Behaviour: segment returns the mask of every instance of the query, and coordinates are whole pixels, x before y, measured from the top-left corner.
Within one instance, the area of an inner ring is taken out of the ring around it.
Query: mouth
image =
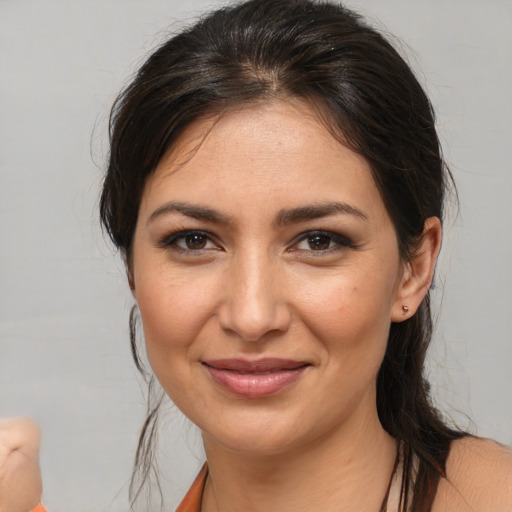
[[[231,395],[244,398],[259,398],[276,394],[295,383],[311,364],[303,361],[273,358],[267,358],[253,361],[241,359],[227,359],[203,361],[203,365],[210,375],[214,382]]]

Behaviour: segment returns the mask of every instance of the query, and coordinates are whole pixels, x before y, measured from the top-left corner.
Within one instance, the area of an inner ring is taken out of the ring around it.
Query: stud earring
[[[409,313],[409,307],[405,305],[402,306],[402,310],[405,316],[406,315]]]

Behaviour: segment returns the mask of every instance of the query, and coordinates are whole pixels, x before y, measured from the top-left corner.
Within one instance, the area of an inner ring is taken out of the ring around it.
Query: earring
[[[406,315],[409,313],[409,307],[405,305],[402,306],[402,310],[405,316]]]

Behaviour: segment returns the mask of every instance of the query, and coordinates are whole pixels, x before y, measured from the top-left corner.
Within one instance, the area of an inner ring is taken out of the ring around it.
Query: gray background
[[[108,109],[117,92],[154,44],[162,40],[169,27],[175,28],[215,2],[164,0],[0,0],[0,416],[26,414],[39,421],[45,434],[41,460],[45,483],[44,500],[51,512],[127,511],[127,487],[138,431],[144,412],[144,398],[130,358],[127,336],[127,317],[131,302],[121,263],[99,230],[96,207],[105,154]],[[437,298],[443,307],[430,366],[434,387],[441,407],[465,428],[508,444],[512,443],[512,302],[511,121],[512,3],[508,0],[361,0],[348,2],[407,43],[401,45],[431,95],[438,114],[440,134],[459,188],[462,210],[448,219],[442,259],[437,275]],[[165,485],[168,494],[167,511],[173,508],[201,463],[202,456],[193,427],[171,408],[162,435],[161,466],[167,468]]]

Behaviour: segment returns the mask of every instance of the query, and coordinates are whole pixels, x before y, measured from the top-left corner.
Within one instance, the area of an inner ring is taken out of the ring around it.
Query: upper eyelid
[[[295,237],[292,242],[295,243],[302,241],[310,236],[318,235],[322,235],[330,238],[335,241],[344,241],[349,244],[353,244],[351,238],[343,234],[328,230],[315,229],[309,230],[301,233]]]
[[[357,249],[358,247],[353,241],[352,239],[342,234],[326,230],[310,230],[299,235],[294,239],[287,249],[290,254],[296,253],[310,256],[320,257],[334,254],[347,249]],[[297,247],[299,244],[304,242],[310,236],[322,235],[330,238],[334,245],[325,249],[319,249],[315,250],[310,248],[301,248]]]
[[[169,234],[163,236],[159,238],[156,244],[158,248],[167,248],[173,244],[178,240],[184,238],[189,235],[194,234],[200,234],[208,238],[214,244],[218,245],[218,241],[216,237],[211,233],[207,231],[199,229],[180,229],[182,230],[175,231]]]

